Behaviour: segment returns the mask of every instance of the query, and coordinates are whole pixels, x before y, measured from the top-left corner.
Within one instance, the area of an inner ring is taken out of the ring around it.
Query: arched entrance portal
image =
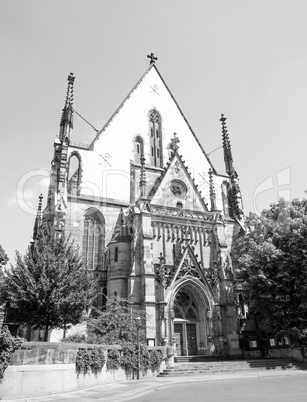
[[[177,356],[187,355],[190,356],[197,355],[198,345],[199,345],[202,331],[201,319],[200,314],[199,304],[190,289],[184,287],[179,290],[176,295],[174,301],[174,335],[176,343],[176,348]]]

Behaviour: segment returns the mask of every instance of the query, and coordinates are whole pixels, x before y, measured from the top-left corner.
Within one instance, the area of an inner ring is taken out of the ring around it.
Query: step
[[[307,363],[298,361],[291,359],[265,359],[245,360],[236,360],[199,362],[195,362],[175,363],[174,368],[165,370],[158,375],[161,376],[176,376],[209,374],[228,373],[262,371],[277,370],[275,371],[296,370],[307,370]]]

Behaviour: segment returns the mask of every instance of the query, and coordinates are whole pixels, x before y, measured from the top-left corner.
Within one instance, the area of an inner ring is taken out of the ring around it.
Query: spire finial
[[[230,142],[227,128],[226,123],[227,118],[222,113],[221,116],[220,120],[222,124],[222,141],[223,145],[224,155],[225,166],[227,174],[231,175],[234,170],[233,161]]]
[[[41,193],[39,196],[39,200],[38,204],[37,213],[35,220],[33,231],[33,238],[34,242],[36,240],[39,228],[41,226],[42,214],[42,204],[43,196]]]
[[[144,197],[146,192],[146,178],[145,163],[145,159],[144,154],[142,154],[140,159],[141,161],[141,165],[140,182],[140,193],[141,197]]]
[[[158,57],[156,57],[155,58],[154,53],[149,54],[151,55],[147,55],[147,58],[150,58],[150,65],[153,64],[155,64],[155,61],[159,60],[158,59]]]
[[[209,191],[211,206],[211,211],[213,211],[217,210],[216,203],[216,197],[214,185],[213,178],[213,173],[210,167],[208,172],[209,176]]]
[[[37,215],[40,215],[41,217],[42,208],[42,204],[43,196],[41,193],[39,196],[39,201],[38,206]]]
[[[176,133],[174,131],[173,136],[175,137],[171,139],[170,149],[174,151],[175,153],[178,150],[180,141],[179,138],[178,138]]]
[[[67,124],[68,124],[70,128],[73,128],[73,96],[74,98],[73,88],[75,77],[71,72],[67,78],[68,82],[66,97],[64,107],[62,111],[60,126],[63,127]]]

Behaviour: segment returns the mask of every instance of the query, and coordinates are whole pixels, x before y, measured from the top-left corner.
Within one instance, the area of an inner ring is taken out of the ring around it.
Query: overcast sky
[[[14,249],[24,253],[31,239],[39,192],[46,194],[54,137],[58,133],[61,111],[64,105],[68,75],[71,71],[76,75],[74,105],[76,110],[97,128],[101,128],[148,67],[147,53],[153,52],[158,56],[157,67],[207,153],[221,146],[220,113],[226,114],[235,165],[239,175],[245,211],[260,211],[280,197],[305,198],[307,162],[306,154],[307,70],[307,0],[211,0],[83,0],[0,0],[0,111],[1,152],[0,163],[1,195],[0,204],[0,242],[14,264]],[[93,130],[76,116],[73,139],[86,142],[94,136]],[[209,155],[217,169],[223,170],[223,155],[220,149]]]

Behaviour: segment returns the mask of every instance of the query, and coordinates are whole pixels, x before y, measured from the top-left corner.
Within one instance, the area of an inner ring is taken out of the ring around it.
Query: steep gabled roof
[[[95,142],[99,139],[100,135],[103,133],[123,107],[127,101],[128,101],[132,94],[139,86],[150,71],[152,69],[154,69],[158,75],[164,85],[166,89],[180,113],[196,141],[211,167],[214,173],[216,173],[215,169],[194,132],[174,97],[159,71],[154,63],[152,63],[145,72],[126,97],[104,126],[97,134],[91,143],[88,147],[89,149],[93,147]]]

